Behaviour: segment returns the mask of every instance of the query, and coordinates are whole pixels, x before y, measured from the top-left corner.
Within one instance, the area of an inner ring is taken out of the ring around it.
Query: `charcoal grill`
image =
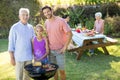
[[[50,63],[50,65],[53,65],[54,69],[55,70],[52,70],[46,71],[46,69],[41,67],[42,66],[34,66],[31,64],[29,64],[24,67],[25,71],[26,74],[30,77],[35,80],[47,80],[55,75],[56,72],[58,68],[58,65],[54,64],[55,63]]]

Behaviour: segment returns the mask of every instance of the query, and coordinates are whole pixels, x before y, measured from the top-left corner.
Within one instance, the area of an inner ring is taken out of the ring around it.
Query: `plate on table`
[[[95,34],[99,34],[99,32],[95,31]]]
[[[95,36],[95,33],[91,32],[87,32],[89,33],[85,33],[85,36],[90,36],[91,37]]]
[[[73,28],[72,27],[72,31],[75,31],[77,29]]]

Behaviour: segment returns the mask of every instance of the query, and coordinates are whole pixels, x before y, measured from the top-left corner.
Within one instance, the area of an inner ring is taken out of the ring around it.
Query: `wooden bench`
[[[93,39],[88,39],[84,40],[83,44],[84,45],[73,49],[68,50],[69,52],[73,51],[77,51],[77,55],[76,59],[79,60],[81,57],[84,51],[84,50],[88,49],[92,49],[96,48],[101,47],[106,55],[109,55],[109,53],[106,47],[107,46],[113,45],[117,43],[118,42],[105,41],[107,42],[102,41],[105,39],[103,38],[97,38]],[[98,42],[96,44],[92,43],[94,42]]]

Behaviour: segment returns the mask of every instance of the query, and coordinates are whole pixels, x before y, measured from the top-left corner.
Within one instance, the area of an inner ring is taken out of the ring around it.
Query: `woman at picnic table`
[[[104,34],[104,20],[102,18],[102,13],[100,12],[96,12],[95,15],[95,19],[96,19],[94,23],[94,28],[93,29],[94,31],[99,33],[100,34]],[[90,49],[89,51],[91,54],[89,55],[93,55],[94,53],[94,49]]]
[[[101,12],[97,12],[96,14],[95,12],[95,19],[96,19],[94,23],[94,30],[99,33],[102,34],[104,33],[104,20],[102,18],[102,13]]]

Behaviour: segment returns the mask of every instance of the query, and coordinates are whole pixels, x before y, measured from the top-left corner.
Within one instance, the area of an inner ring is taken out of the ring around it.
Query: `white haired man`
[[[24,70],[24,66],[28,64],[32,63],[33,56],[32,53],[32,46],[31,42],[33,41],[31,41],[34,35],[35,35],[34,33],[33,26],[28,23],[29,17],[29,13],[30,13],[28,8],[20,8],[19,11],[19,18],[20,20],[11,27],[9,34],[9,42],[8,49],[10,56],[11,61],[10,61],[13,66],[15,66],[16,74],[16,80],[30,80],[28,76],[26,74],[25,76]]]

